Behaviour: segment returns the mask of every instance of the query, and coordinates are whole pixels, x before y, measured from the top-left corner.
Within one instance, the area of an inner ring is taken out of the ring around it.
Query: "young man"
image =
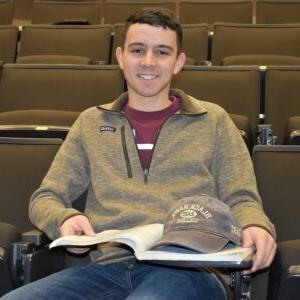
[[[274,240],[275,231],[262,209],[248,152],[239,133],[226,113],[217,105],[195,99],[181,91],[170,91],[171,77],[180,71],[185,61],[185,55],[182,51],[182,28],[167,10],[143,10],[129,17],[126,24],[124,46],[116,50],[117,58],[126,78],[128,91],[112,103],[86,110],[75,123],[61,148],[40,188],[33,194],[30,205],[30,217],[33,223],[52,238],[69,234],[92,234],[107,229],[121,229],[154,222],[164,222],[167,212],[180,198],[204,193],[218,198],[228,204],[243,227],[243,246],[255,245],[257,250],[251,272],[270,266],[276,247]],[[98,262],[89,266],[71,268],[26,286],[7,295],[7,299],[180,299],[225,299],[223,287],[213,274],[206,270],[177,269],[144,264],[129,256],[129,251],[118,245],[104,245],[90,255]],[[83,214],[71,207],[72,201],[88,188],[86,208]]]

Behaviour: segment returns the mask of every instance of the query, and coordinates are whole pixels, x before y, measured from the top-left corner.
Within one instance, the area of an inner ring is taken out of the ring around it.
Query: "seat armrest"
[[[299,299],[300,289],[300,240],[292,240],[288,241],[285,241],[278,244],[278,250],[270,269],[268,289],[268,300],[279,300],[288,299],[290,300],[295,299]]]
[[[36,229],[23,233],[22,240],[12,244],[12,275],[16,285],[20,286],[48,275],[58,271],[65,267],[65,252],[63,248],[56,250],[49,250],[48,246],[50,241],[46,234]]]
[[[0,279],[1,277],[0,284],[0,297],[16,287],[11,272],[11,260],[12,252],[11,254],[12,243],[21,240],[21,233],[19,233],[16,227],[7,223],[0,222]]]
[[[246,300],[250,299],[250,294],[251,276],[249,275],[243,275],[241,270],[232,270],[231,274],[231,278],[230,285],[233,291],[233,299],[241,300],[240,299]]]
[[[22,258],[23,274],[23,283],[26,284],[28,283],[44,277],[51,274],[59,271],[65,268],[65,253],[64,248],[59,248],[50,250],[47,246],[44,248],[40,248],[35,250],[30,253],[25,254]]]
[[[13,242],[20,241],[22,238],[21,234],[16,227],[8,223],[2,222],[0,222],[0,247],[6,250],[8,252],[11,247],[11,245]]]
[[[49,245],[50,240],[45,233],[36,229],[29,231],[22,234],[22,238],[23,242],[29,243],[34,245],[35,247],[39,247],[46,246],[48,243]]]

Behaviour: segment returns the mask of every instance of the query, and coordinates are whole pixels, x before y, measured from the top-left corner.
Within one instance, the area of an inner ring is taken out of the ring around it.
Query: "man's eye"
[[[169,54],[169,52],[163,50],[159,50],[158,53],[159,55],[164,56],[168,56]]]
[[[131,52],[134,53],[139,54],[143,52],[143,50],[141,49],[132,49]]]

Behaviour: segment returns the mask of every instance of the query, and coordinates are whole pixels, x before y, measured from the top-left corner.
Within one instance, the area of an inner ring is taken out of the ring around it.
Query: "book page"
[[[136,257],[140,260],[170,261],[204,261],[202,262],[209,261],[214,261],[235,262],[239,263],[246,258],[253,255],[255,249],[251,248],[236,247],[212,253],[195,253],[190,250],[178,247],[169,247],[164,250],[153,250],[147,251],[140,253],[136,253]]]
[[[110,241],[119,242],[125,244],[129,246],[133,249],[135,253],[144,251],[150,249],[156,241],[157,241],[162,237],[163,233],[163,228],[164,228],[163,224],[156,223],[154,224],[144,225],[125,230],[116,234]]]
[[[88,246],[108,242],[117,242],[125,244],[132,248],[134,252],[138,252],[146,250],[150,248],[156,241],[160,239],[163,233],[163,224],[155,223],[156,224],[151,224],[134,227],[129,229],[119,230],[108,230],[98,233],[94,236],[78,235],[73,235],[61,237],[52,242],[49,247],[50,249],[54,247],[61,246]]]

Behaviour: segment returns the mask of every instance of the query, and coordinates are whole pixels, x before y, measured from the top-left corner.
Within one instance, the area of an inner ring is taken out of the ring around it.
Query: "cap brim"
[[[228,239],[220,236],[209,233],[193,230],[195,231],[174,231],[165,233],[163,237],[156,243],[155,242],[155,247],[159,246],[168,245],[172,245],[184,247],[195,251],[204,253],[215,252],[220,251],[229,241]]]

